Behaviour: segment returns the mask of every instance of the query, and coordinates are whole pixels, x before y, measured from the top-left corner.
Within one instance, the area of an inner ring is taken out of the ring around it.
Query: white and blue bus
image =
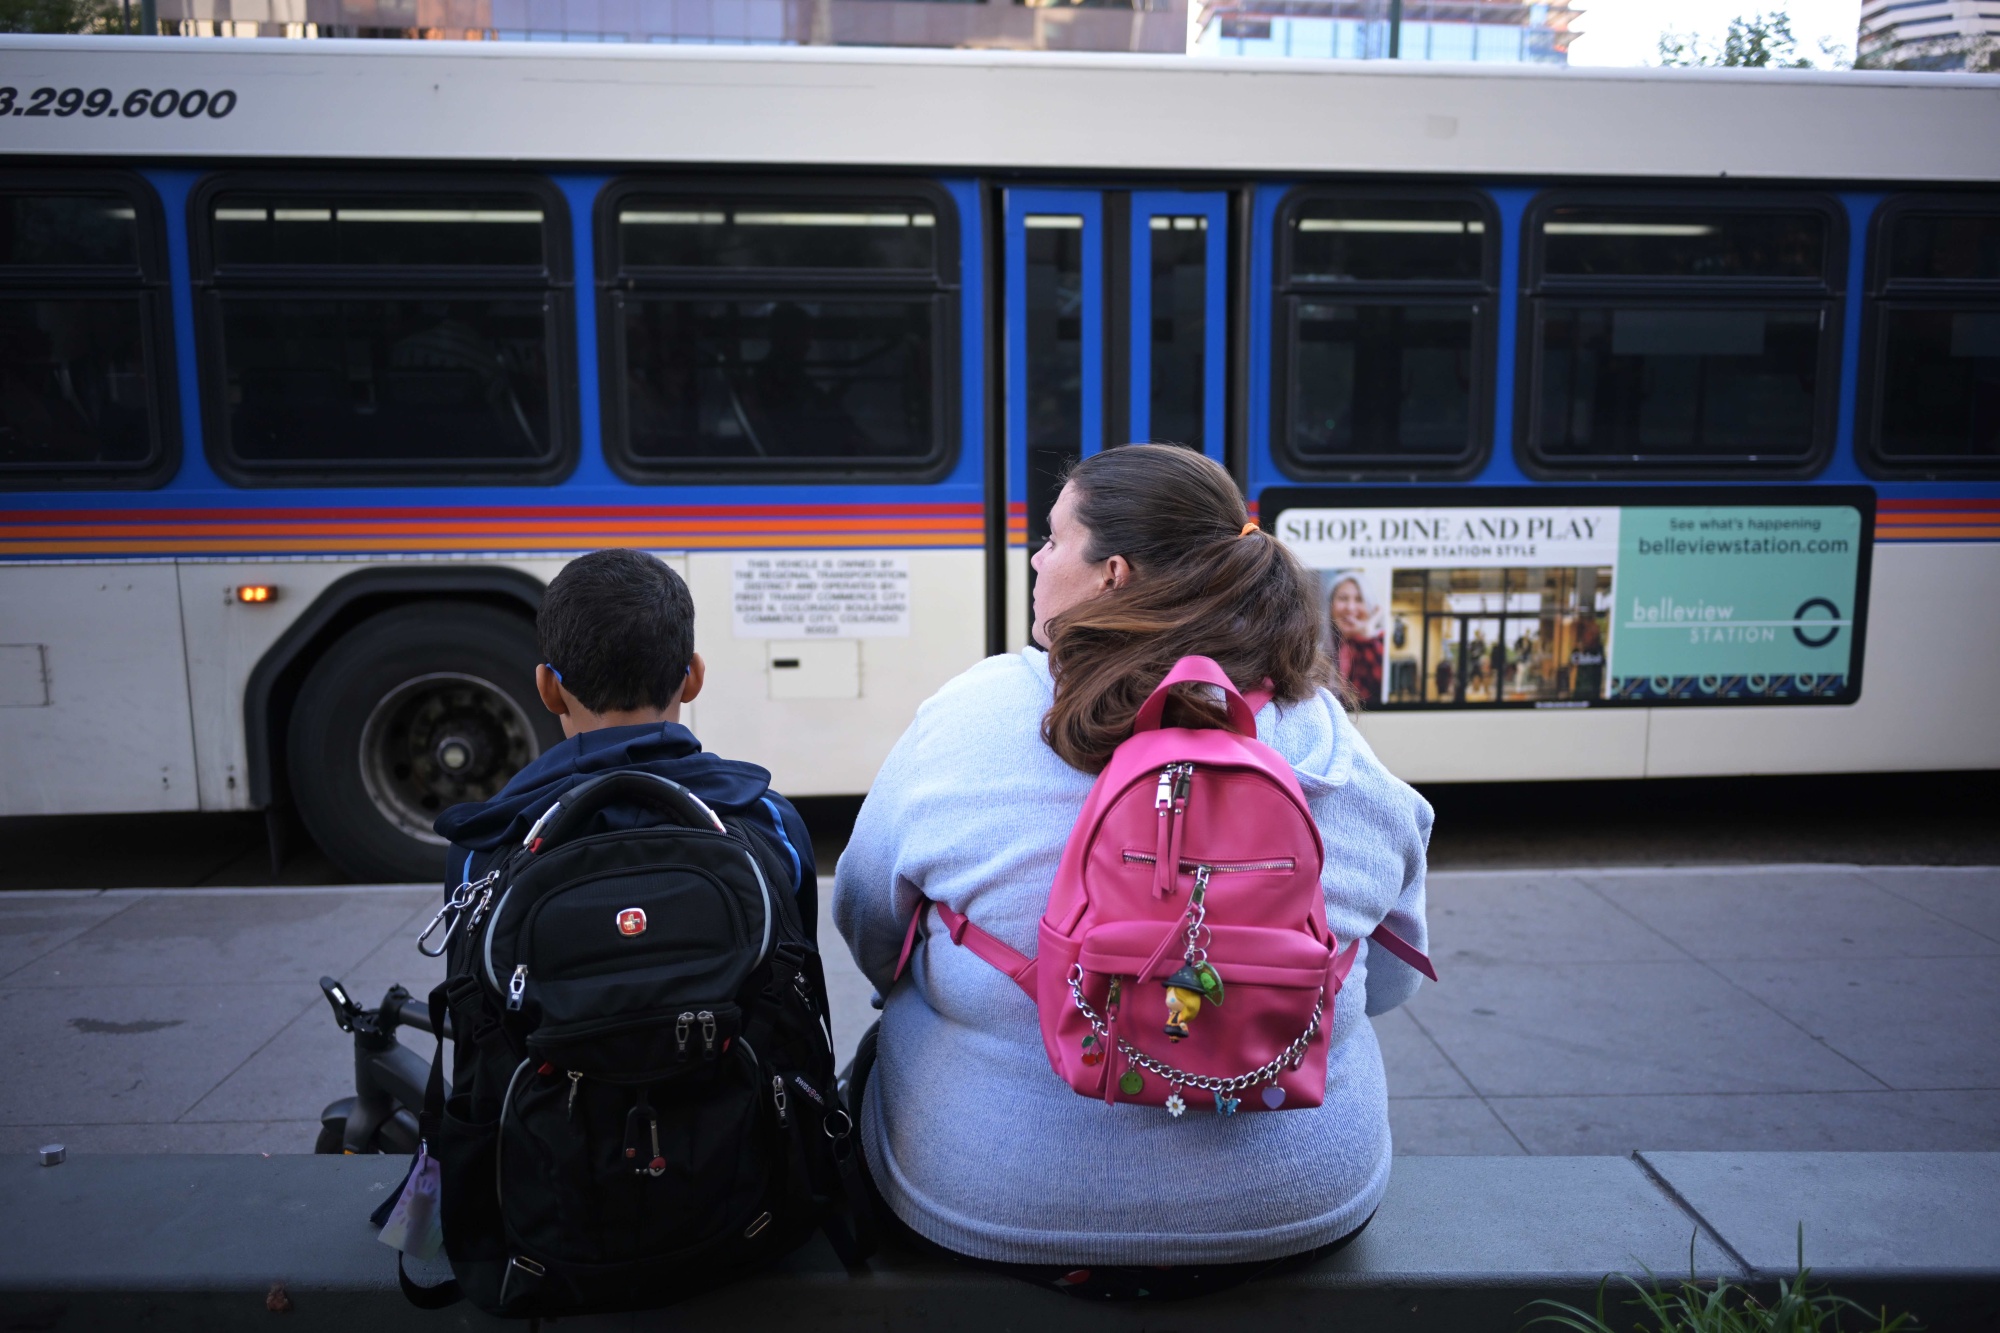
[[[1601,71],[862,50],[0,38],[0,812],[296,809],[336,862],[360,878],[430,878],[441,858],[428,823],[443,805],[489,793],[556,735],[531,694],[534,605],[566,557],[613,543],[657,551],[688,577],[712,674],[690,722],[712,748],[766,764],[790,795],[859,794],[920,700],[971,662],[1024,641],[1029,556],[1066,460],[1129,440],[1175,441],[1224,461],[1274,531],[1320,569],[1330,628],[1376,750],[1403,777],[1427,782],[2000,768],[2000,83],[1995,77],[1758,71]]]

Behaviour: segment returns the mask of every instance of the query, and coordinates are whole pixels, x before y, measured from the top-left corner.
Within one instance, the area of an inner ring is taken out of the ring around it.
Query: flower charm
[[[1183,1115],[1186,1109],[1186,1103],[1176,1090],[1166,1100],[1164,1104],[1166,1110],[1174,1117],[1178,1118]]]

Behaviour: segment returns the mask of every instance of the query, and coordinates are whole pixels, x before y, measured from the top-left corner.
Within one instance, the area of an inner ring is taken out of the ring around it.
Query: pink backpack
[[[1323,1102],[1333,1004],[1355,958],[1356,941],[1341,949],[1328,928],[1320,879],[1325,849],[1290,764],[1255,738],[1255,713],[1269,695],[1256,690],[1247,701],[1212,659],[1192,655],[1179,661],[1136,714],[1133,736],[1118,747],[1090,793],[1068,840],[1040,929],[1037,958],[1028,959],[941,903],[919,902],[896,969],[901,976],[927,908],[934,907],[953,940],[1009,975],[1038,1005],[1044,1044],[1052,1067],[1081,1095],[1154,1106],[1181,1116],[1191,1103],[1223,1113],[1315,1107]],[[1222,690],[1233,729],[1164,728],[1160,724],[1170,685],[1206,683]],[[1383,926],[1370,937],[1434,981],[1430,960]]]

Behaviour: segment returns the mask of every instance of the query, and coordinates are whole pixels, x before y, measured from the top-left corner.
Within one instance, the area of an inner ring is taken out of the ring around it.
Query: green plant
[[[1719,47],[1704,48],[1699,36],[1671,31],[1661,33],[1656,47],[1662,66],[1697,66],[1811,68],[1814,62],[1797,54],[1797,40],[1791,29],[1789,16],[1783,9],[1733,18]]]
[[[1780,1280],[1776,1299],[1766,1304],[1749,1291],[1725,1280],[1706,1285],[1695,1276],[1694,1237],[1690,1242],[1690,1277],[1671,1291],[1646,1268],[1647,1284],[1643,1285],[1629,1275],[1609,1275],[1599,1284],[1594,1314],[1552,1299],[1537,1300],[1523,1310],[1544,1307],[1549,1310],[1523,1327],[1547,1324],[1581,1333],[1622,1333],[1607,1313],[1607,1291],[1614,1276],[1631,1286],[1637,1297],[1623,1304],[1637,1313],[1630,1333],[1916,1333],[1918,1327],[1910,1313],[1898,1314],[1892,1321],[1885,1310],[1872,1313],[1853,1301],[1812,1284],[1803,1256],[1803,1224],[1798,1234],[1798,1272],[1792,1280]],[[1849,1314],[1862,1322],[1842,1323]]]
[[[0,32],[27,33],[116,33],[130,29],[138,19],[136,2],[128,19],[119,0],[0,0]]]

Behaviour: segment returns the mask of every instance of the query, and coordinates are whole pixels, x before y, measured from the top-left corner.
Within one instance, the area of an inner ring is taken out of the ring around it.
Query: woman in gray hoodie
[[[1074,468],[1051,515],[1051,538],[1035,556],[1035,645],[976,665],[927,700],[880,770],[838,868],[832,912],[858,963],[884,998],[883,1016],[856,1065],[865,1161],[882,1201],[917,1238],[954,1255],[1083,1296],[1172,1296],[1212,1290],[1337,1247],[1366,1224],[1386,1189],[1392,1157],[1382,1057],[1367,1016],[1384,1013],[1415,993],[1419,974],[1364,940],[1381,923],[1424,950],[1424,857],[1433,814],[1419,795],[1384,769],[1349,720],[1321,645],[1316,586],[1287,549],[1251,524],[1233,480],[1210,459],[1174,446],[1134,445],[1094,455]],[[1094,779],[1143,700],[1181,654],[1212,656],[1241,687],[1272,681],[1277,700],[1257,714],[1258,736],[1292,763],[1324,840],[1327,920],[1337,938],[1365,942],[1333,1012],[1325,1104],[1276,1114],[1169,1117],[1158,1110],[1079,1097],[1049,1068],[1033,1003],[1003,974],[929,923],[900,981],[894,969],[918,901],[941,902],[1030,957],[1065,842]]]

